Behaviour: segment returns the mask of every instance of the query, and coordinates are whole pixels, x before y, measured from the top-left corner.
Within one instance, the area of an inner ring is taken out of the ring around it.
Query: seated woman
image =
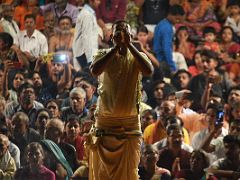
[[[209,160],[207,156],[203,151],[199,150],[195,150],[191,153],[190,164],[190,169],[183,169],[178,172],[175,174],[175,178],[183,178],[186,180],[201,180],[206,178],[204,169],[208,167],[209,165]]]
[[[54,99],[50,99],[46,104],[45,106],[49,111],[50,118],[60,118],[61,113],[60,111],[60,107],[58,101]]]
[[[217,21],[217,19],[214,11],[215,7],[215,5],[212,1],[206,0],[198,1],[200,0],[192,0],[191,2],[187,1],[186,1],[184,9],[185,9],[186,17],[186,21],[184,24],[192,29],[196,36],[197,35],[201,35],[202,33],[203,28],[207,26],[211,26],[215,28],[218,33],[220,30],[220,25]]]
[[[189,32],[187,27],[185,26],[180,26],[176,32],[176,51],[182,53],[184,56],[188,65],[191,64],[191,61],[193,57],[195,50],[195,45],[191,42],[189,40]]]
[[[239,58],[237,58],[237,55],[240,51],[240,45],[234,41],[234,33],[233,29],[229,26],[224,26],[221,31],[220,36],[221,39],[220,44],[221,54],[220,56],[225,63],[226,63],[225,67],[227,71],[229,74],[230,79],[235,80],[236,80],[239,75],[239,62],[237,62]]]
[[[58,175],[60,174],[60,177],[64,177],[64,178],[73,176],[72,175],[72,170],[75,170],[77,167],[77,163],[76,152],[75,148],[71,145],[66,143],[61,142],[61,138],[63,134],[64,129],[64,125],[62,121],[59,119],[52,119],[46,124],[45,137],[46,139],[41,141],[43,147],[46,151],[49,158],[46,158],[45,161],[47,167],[52,170]]]
[[[193,58],[193,65],[189,66],[188,70],[193,77],[199,75],[197,74],[201,74],[203,71],[203,63],[201,57],[201,51],[199,50],[195,52]]]
[[[38,131],[42,138],[43,140],[44,134],[44,130],[45,132],[47,122],[50,120],[50,115],[49,110],[44,108],[45,109],[41,109],[37,111],[37,113],[36,117],[37,117],[35,125],[36,126],[36,130]]]
[[[36,179],[34,180],[55,180],[55,174],[43,165],[44,153],[42,146],[38,143],[35,142],[31,143],[26,147],[25,153],[25,157],[27,162],[27,165],[17,170],[15,174],[15,180]]]
[[[157,166],[158,156],[158,151],[151,145],[146,145],[143,147],[141,161],[142,162],[139,168],[139,172],[140,179],[154,179],[169,180],[171,179],[171,175],[169,171],[169,170],[162,168]]]
[[[79,122],[79,118],[78,117],[74,115],[70,115],[66,124],[65,123],[66,136],[64,140],[64,142],[68,143],[74,146],[76,150],[77,154],[77,158],[80,165],[80,161],[83,160],[84,156],[84,137],[82,136],[80,136],[81,129],[81,126]]]

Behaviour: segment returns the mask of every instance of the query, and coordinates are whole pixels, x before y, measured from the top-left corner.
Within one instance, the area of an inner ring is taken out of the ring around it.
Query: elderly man
[[[8,150],[9,145],[10,143],[8,137],[2,134],[0,134],[0,179],[3,180],[13,179],[16,168],[14,160],[11,156],[9,151]]]
[[[70,98],[70,106],[62,109],[62,119],[63,121],[67,121],[70,115],[71,116],[73,114],[77,116],[79,120],[80,121],[84,121],[86,119],[88,110],[87,109],[85,106],[86,104],[86,93],[83,88],[77,87],[73,89],[72,89],[69,96]]]

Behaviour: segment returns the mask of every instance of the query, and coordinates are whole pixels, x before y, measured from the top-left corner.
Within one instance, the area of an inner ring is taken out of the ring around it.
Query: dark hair
[[[221,40],[222,38],[222,36],[225,30],[228,29],[232,32],[232,41],[236,41],[237,34],[236,36],[236,34],[231,26],[223,26],[221,29],[220,34],[219,32],[220,38]]]
[[[210,33],[216,34],[216,32],[215,28],[211,26],[208,26],[204,28],[203,31],[203,35],[207,35],[205,34]]]
[[[183,135],[183,131],[182,127],[175,123],[176,124],[171,124],[166,127],[167,135],[169,136],[172,131],[177,130],[182,132]]]
[[[183,7],[180,5],[175,4],[175,5],[170,6],[169,10],[169,14],[174,15],[174,16],[179,15],[183,16],[185,13]]]
[[[4,43],[7,47],[8,48],[10,48],[13,44],[13,38],[9,33],[5,32],[0,32],[0,38]]]
[[[27,82],[25,82],[19,86],[18,93],[19,95],[24,89],[31,88],[34,90],[35,93],[34,87],[31,83]]]
[[[61,21],[65,19],[68,19],[72,25],[72,18],[68,16],[60,16],[59,20],[58,18],[58,25],[60,22]]]
[[[146,26],[142,25],[138,27],[137,30],[137,34],[141,32],[143,32],[147,34],[148,34],[149,31],[148,30]]]
[[[206,56],[208,58],[212,59],[216,61],[218,61],[218,54],[215,52],[211,50],[205,49],[204,48],[201,52],[201,56]]]
[[[180,48],[179,47],[180,42],[177,36],[178,36],[178,35],[180,31],[184,31],[184,30],[188,32],[189,31],[187,27],[188,26],[180,26],[177,30],[175,34],[175,38],[174,43],[176,45],[176,49]],[[189,38],[188,39],[189,41]]]
[[[208,109],[212,109],[217,112],[219,111],[223,111],[224,109],[223,105],[220,103],[209,103],[207,107],[207,111]]]
[[[45,103],[45,107],[47,107],[47,106],[50,102],[54,102],[57,106],[60,111],[60,106],[59,101],[58,101],[55,99],[50,99]]]
[[[166,117],[164,124],[165,124],[165,127],[169,124],[167,123],[172,124],[178,124],[177,120],[178,121],[179,119],[180,123],[180,125],[182,128],[184,124],[182,119],[180,117],[171,115],[171,116]]]
[[[27,14],[26,16],[25,14],[24,20],[25,22],[27,18],[28,19],[29,17],[29,19],[33,19],[35,23],[36,21],[36,16],[32,14]]]
[[[156,120],[157,120],[157,115],[156,111],[155,111],[151,109],[148,109],[144,111],[141,113],[142,116],[148,113],[153,116],[153,119]]]
[[[40,150],[40,153],[41,151],[43,158],[44,156],[44,152],[43,148],[41,144],[37,142],[33,142],[29,144],[28,144],[24,151],[25,160],[29,159],[27,157],[29,152],[32,150],[37,151],[35,150]]]
[[[204,169],[208,167],[209,167],[210,162],[208,157],[204,151],[197,149],[199,150],[194,150],[191,154],[191,155],[195,154],[200,156],[202,159],[204,163],[203,164],[204,166],[203,167]]]
[[[239,146],[240,148],[240,136],[232,135],[227,135],[223,138],[223,142],[228,144],[233,143]]]
[[[41,109],[37,110],[36,115],[37,118],[38,116],[41,112],[47,112],[50,117],[50,113],[48,109],[46,108]]]
[[[240,6],[240,4],[239,0],[228,0],[227,3],[227,8],[231,6],[236,6],[234,5]]]
[[[181,89],[180,85],[181,87],[179,80],[179,75],[182,74],[187,74],[190,80],[192,76],[187,70],[183,69],[179,69],[174,75],[172,78],[172,83],[177,90],[181,90]]]
[[[118,24],[125,24],[129,25],[127,21],[123,20],[116,20],[112,25],[112,30],[114,27],[115,26]]]
[[[74,121],[75,121],[79,124],[80,128],[82,126],[82,122],[80,121],[79,120],[78,116],[74,114],[70,114],[67,118],[67,120],[65,124],[65,127],[69,122]]]

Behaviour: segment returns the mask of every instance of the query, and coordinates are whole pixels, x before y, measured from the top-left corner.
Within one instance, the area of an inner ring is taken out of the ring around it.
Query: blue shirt
[[[155,53],[158,60],[159,61],[166,61],[172,71],[176,71],[177,70],[175,62],[173,61],[173,57],[172,52],[173,52],[172,48],[173,32],[173,26],[168,19],[164,19],[163,20],[159,22],[155,29],[154,36],[153,45],[153,49]]]

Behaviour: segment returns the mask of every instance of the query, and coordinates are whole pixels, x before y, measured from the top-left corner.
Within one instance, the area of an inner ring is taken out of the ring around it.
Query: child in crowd
[[[209,26],[207,27],[205,27],[203,31],[203,38],[205,42],[204,43],[203,48],[209,50],[211,50],[215,52],[220,53],[220,49],[219,45],[216,41],[216,32],[214,28]]]
[[[234,32],[235,33],[236,33],[239,38],[240,36],[240,4],[238,0],[229,0],[227,6],[229,10],[229,14],[230,13],[225,22],[225,26],[229,26],[233,28]]]

